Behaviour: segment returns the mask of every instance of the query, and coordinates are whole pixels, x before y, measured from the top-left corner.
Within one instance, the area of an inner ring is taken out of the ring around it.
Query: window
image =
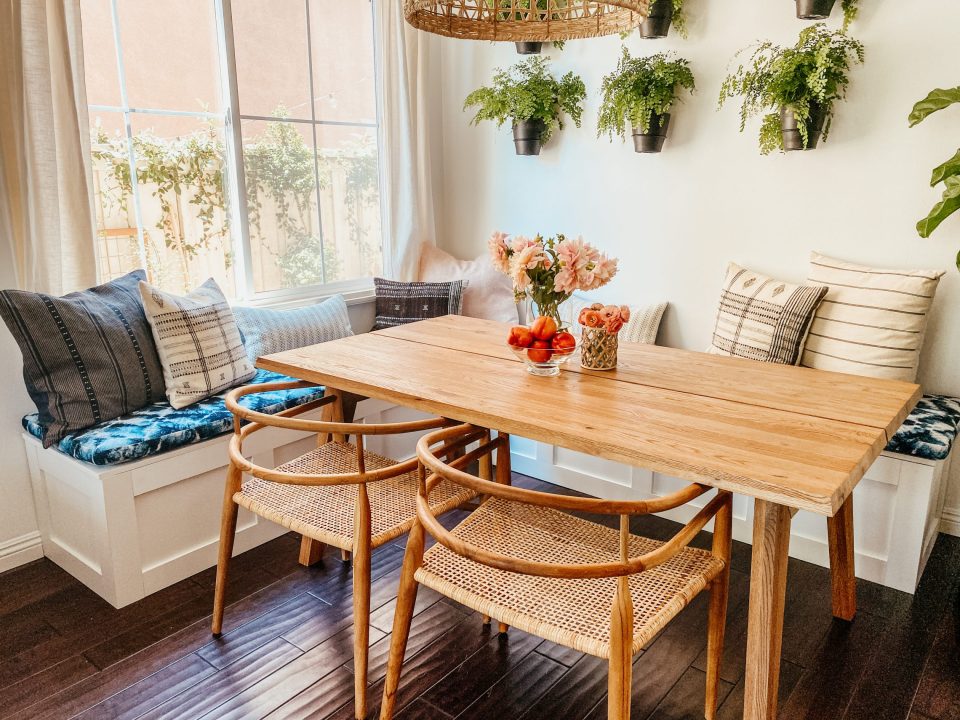
[[[186,0],[81,0],[86,77],[90,116],[100,275],[105,280],[143,266],[153,283],[180,293],[213,276],[231,298],[264,299],[294,294],[357,289],[381,270],[382,252],[373,12],[368,0]]]

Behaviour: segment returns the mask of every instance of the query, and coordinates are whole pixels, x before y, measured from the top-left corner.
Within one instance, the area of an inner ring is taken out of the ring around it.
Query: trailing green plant
[[[670,54],[660,53],[646,57],[632,57],[625,46],[615,71],[605,76],[601,85],[602,99],[598,117],[598,136],[605,133],[613,140],[614,135],[626,137],[628,123],[643,133],[649,132],[652,117],[663,115],[669,111],[682,90],[694,91],[695,81],[687,59],[672,59]]]
[[[928,238],[944,220],[960,209],[960,149],[952,157],[932,171],[931,188],[943,182],[944,188],[941,201],[937,203],[926,217],[917,223],[917,231],[921,237]],[[909,117],[909,124],[912,128],[934,113],[956,104],[960,104],[960,87],[948,89],[936,89],[929,93],[927,97],[916,103]],[[958,253],[956,261],[958,269],[960,269],[960,253]]]
[[[672,26],[682,38],[686,39],[688,36],[686,15],[684,9],[684,4],[685,0],[665,0],[672,3],[673,12],[671,22]]]
[[[851,23],[856,19],[859,9],[859,0],[842,0],[841,5],[844,17],[843,26],[844,32],[848,29]]]
[[[465,99],[464,109],[477,107],[472,123],[476,125],[485,120],[496,121],[499,128],[509,119],[515,122],[531,120],[541,120],[546,124],[540,140],[547,142],[555,130],[563,128],[563,114],[569,115],[576,126],[580,127],[586,90],[582,79],[569,71],[559,81],[553,76],[545,59],[537,55],[517,63],[507,70],[497,69],[494,74],[491,85],[482,87],[470,93]]]
[[[735,97],[741,97],[740,130],[744,131],[748,119],[762,114],[759,142],[762,155],[783,148],[779,114],[781,106],[789,109],[797,120],[804,148],[808,147],[809,135],[807,124],[811,115],[811,104],[818,104],[825,117],[823,140],[828,137],[836,101],[845,97],[851,67],[864,61],[864,45],[842,32],[829,30],[822,22],[803,29],[795,46],[784,48],[767,41],[754,46],[747,66],[741,64],[736,71],[727,75],[722,84],[718,106]],[[745,47],[736,57],[750,49]]]

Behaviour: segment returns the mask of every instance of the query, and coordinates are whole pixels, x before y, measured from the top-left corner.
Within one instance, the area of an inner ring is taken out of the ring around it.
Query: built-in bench
[[[854,501],[857,576],[913,594],[940,529],[950,458],[960,424],[960,399],[939,395],[925,395],[856,488]],[[514,470],[572,489],[613,499],[629,499],[665,495],[680,488],[682,481],[640,468],[628,466],[541,443],[514,437],[512,457]],[[829,555],[826,528],[822,517],[801,511],[793,520],[790,550],[792,556],[829,567]],[[752,542],[752,503],[740,496],[734,498],[734,538],[748,543]],[[698,508],[693,504],[663,514],[671,519],[688,522]]]
[[[118,608],[215,564],[223,483],[232,418],[220,395],[177,411],[161,402],[64,438],[56,448],[42,449],[36,415],[24,417],[25,439],[45,555]],[[858,575],[912,593],[938,531],[949,458],[960,423],[960,399],[933,395],[924,397],[857,488],[856,523]],[[581,491],[611,497],[634,497],[667,494],[679,482],[650,472],[515,438],[513,467],[520,472]],[[251,436],[245,446],[260,466],[277,465],[306,451],[316,440],[308,434],[267,429]],[[821,518],[797,515],[791,549],[796,556],[826,565],[830,562]],[[236,552],[242,552],[286,531],[242,510],[237,528]],[[273,413],[318,399],[323,387],[250,395],[258,410]],[[368,399],[357,406],[357,421],[386,422],[413,419],[415,412]],[[749,542],[752,506],[740,497],[735,505],[735,535]],[[370,447],[376,452],[395,457],[409,455],[408,447]],[[284,376],[260,370],[253,383],[285,380]],[[690,509],[673,511],[672,518],[686,522]],[[305,417],[318,417],[323,410],[317,408]]]
[[[35,416],[24,417],[24,436],[44,554],[117,608],[121,607],[216,564],[227,450],[233,419],[220,395],[177,411],[162,402],[69,436],[54,447],[43,449]],[[248,437],[243,449],[261,466],[276,466],[316,446],[313,434],[267,428]],[[241,509],[234,552],[241,553],[288,531]],[[251,395],[244,402],[271,414],[322,397],[323,387]],[[354,416],[357,421],[386,422],[410,419],[410,412],[378,401],[364,400],[358,404]],[[388,440],[371,444],[371,450],[385,454],[410,451],[388,445]],[[253,383],[290,380],[273,372],[259,371]],[[322,407],[305,413],[302,417],[320,419]]]

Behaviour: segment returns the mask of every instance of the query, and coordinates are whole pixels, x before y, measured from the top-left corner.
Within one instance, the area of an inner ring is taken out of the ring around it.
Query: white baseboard
[[[42,543],[40,533],[35,531],[0,543],[0,572],[4,572],[43,557]]]
[[[945,534],[960,537],[960,508],[945,508],[942,511],[940,531]]]

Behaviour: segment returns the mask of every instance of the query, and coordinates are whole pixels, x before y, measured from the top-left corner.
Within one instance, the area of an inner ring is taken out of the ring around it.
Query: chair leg
[[[629,720],[632,688],[633,634],[633,608],[627,577],[619,577],[611,615],[611,633],[608,686],[608,720]]]
[[[498,624],[498,633],[503,634],[507,634],[509,629],[509,627],[506,623],[500,622]]]
[[[369,644],[371,552],[371,530],[370,507],[365,485],[361,484],[358,488],[358,497],[353,557],[353,582],[355,698],[355,717],[359,720],[365,720],[367,708],[367,679]]]
[[[400,676],[415,605],[418,587],[415,577],[416,570],[422,565],[424,549],[424,529],[418,520],[413,526],[409,534],[402,568],[394,619],[387,671],[385,679],[380,715],[380,720],[391,720],[395,706]]]
[[[706,720],[714,720],[717,712],[720,667],[723,653],[728,602],[730,573],[730,559],[732,547],[732,506],[728,498],[728,503],[721,508],[715,517],[713,545],[713,553],[725,561],[725,567],[721,574],[712,581],[710,588],[705,704],[704,713]]]
[[[351,554],[349,550],[341,549],[340,553],[341,557],[341,561],[345,563],[349,563],[351,559]]]
[[[225,482],[224,496],[221,519],[221,527],[213,613],[211,630],[214,636],[221,636],[228,570],[233,551],[238,511],[238,505],[234,502],[233,497],[241,488],[242,471],[231,462],[228,466]]]
[[[723,575],[717,578],[711,583],[710,591],[707,660],[705,708],[704,713],[706,720],[715,720],[718,704],[718,693],[721,663],[724,644],[729,585],[729,571],[725,571]]]

